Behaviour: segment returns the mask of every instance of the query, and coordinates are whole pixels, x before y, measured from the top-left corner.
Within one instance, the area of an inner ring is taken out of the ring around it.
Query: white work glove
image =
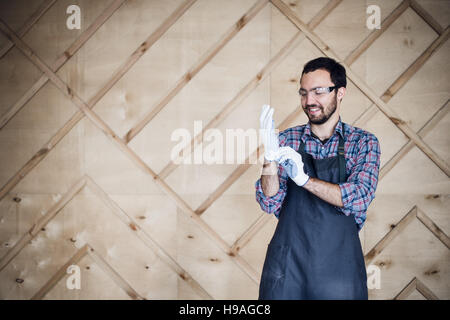
[[[274,109],[267,105],[262,105],[262,111],[260,117],[260,131],[262,142],[264,146],[265,151],[264,156],[267,161],[275,161],[277,154],[279,150],[279,144],[278,135],[274,129],[274,123],[273,118]]]
[[[304,166],[301,155],[293,149],[288,146],[286,147],[281,147],[278,152],[276,161],[277,160],[286,171],[288,175],[296,184],[300,186],[304,186],[309,179],[309,177],[304,171]]]

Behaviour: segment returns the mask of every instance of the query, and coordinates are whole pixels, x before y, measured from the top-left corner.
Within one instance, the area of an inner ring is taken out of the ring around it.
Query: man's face
[[[320,87],[333,87],[334,85],[331,81],[330,75],[328,71],[320,69],[307,73],[302,76],[300,83],[300,89],[306,91],[306,95],[301,97],[301,104],[304,111],[312,124],[323,124],[334,114],[338,106],[337,95],[337,89],[335,89],[329,93],[317,94],[312,89]]]

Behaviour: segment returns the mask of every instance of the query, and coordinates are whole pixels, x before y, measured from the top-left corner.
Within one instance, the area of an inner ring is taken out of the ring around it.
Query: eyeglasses
[[[313,92],[314,96],[317,97],[324,96],[324,95],[329,93],[338,87],[336,86],[332,86],[330,87],[318,87],[311,89],[308,91],[304,89],[301,88],[299,91],[299,95],[303,98],[306,98],[308,93],[309,92]]]

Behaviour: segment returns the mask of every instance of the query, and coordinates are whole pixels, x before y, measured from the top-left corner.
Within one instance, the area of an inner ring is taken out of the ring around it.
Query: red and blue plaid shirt
[[[339,183],[342,197],[343,208],[335,207],[340,211],[346,215],[353,214],[359,230],[361,229],[366,219],[366,212],[369,205],[374,198],[378,179],[381,152],[377,138],[371,133],[356,127],[341,122],[340,117],[333,134],[323,145],[317,137],[313,136],[309,122],[305,125],[298,126],[287,129],[279,134],[279,142],[280,146],[289,146],[298,151],[301,139],[304,143],[306,152],[312,155],[313,159],[321,159],[329,157],[337,156],[339,140],[339,134],[345,139],[345,152],[347,179],[346,183]],[[287,180],[289,177],[281,165],[278,165],[278,172],[280,187],[278,193],[271,197],[265,196],[262,190],[260,178],[255,184],[256,190],[256,199],[263,211],[274,214],[278,218],[287,189]]]

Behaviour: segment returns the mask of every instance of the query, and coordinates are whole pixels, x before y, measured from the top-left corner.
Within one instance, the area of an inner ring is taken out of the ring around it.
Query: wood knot
[[[67,51],[65,51],[64,54],[67,59],[71,59],[70,58],[72,55]]]
[[[137,227],[134,223],[130,223],[129,225],[132,230],[137,231],[138,228]]]
[[[188,279],[187,275],[183,272],[181,273],[179,273],[179,277],[184,280],[187,280]]]
[[[256,78],[259,82],[262,78],[262,75],[263,74],[259,73],[256,75]]]
[[[433,269],[431,270],[425,271],[424,274],[428,276],[431,276],[436,274],[440,272],[439,270]]]
[[[397,226],[395,224],[391,224],[390,227],[392,229],[393,229]]]
[[[15,281],[20,284],[24,282],[24,279],[18,278],[16,278]]]
[[[210,258],[209,260],[212,262],[219,262],[221,261],[217,258]]]
[[[185,78],[188,83],[192,78],[192,76],[190,72],[188,72],[187,74],[186,72]]]
[[[394,117],[390,117],[390,120],[396,125],[404,124],[406,123],[402,120]]]
[[[13,200],[14,201],[17,203],[21,202],[21,198],[19,197],[14,197]]]
[[[143,42],[141,45],[140,49],[141,53],[145,53],[146,52],[148,48],[147,47],[147,42]]]
[[[236,24],[237,31],[238,30],[240,30],[245,26],[246,22],[246,16],[244,16],[246,15],[242,16]]]
[[[192,235],[187,235],[187,238],[192,239],[195,237]]]

